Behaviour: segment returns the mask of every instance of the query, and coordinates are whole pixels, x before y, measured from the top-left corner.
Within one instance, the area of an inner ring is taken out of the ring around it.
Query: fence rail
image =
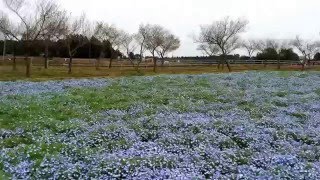
[[[219,61],[218,60],[210,59],[199,60],[191,59],[165,59],[165,66],[176,67],[202,66],[206,66],[217,65]],[[228,60],[229,63],[233,65],[257,65],[261,64],[270,65],[274,65],[278,64],[278,60]],[[73,59],[73,67],[96,67],[97,59]],[[49,60],[49,66],[68,66],[68,59],[62,58],[54,58]],[[112,67],[133,67],[130,61],[126,59],[120,60],[113,60]],[[40,57],[32,57],[32,66],[44,66],[44,59]],[[280,60],[280,65],[301,65],[301,61]],[[110,59],[101,59],[99,67],[108,67]],[[142,67],[152,67],[154,62],[143,62],[139,65]],[[8,65],[13,63],[12,58],[5,58],[5,61],[0,60],[3,63]],[[16,62],[18,64],[24,64],[25,62],[23,57],[17,57]],[[314,61],[310,64],[315,65],[320,65],[320,61]],[[161,60],[158,60],[157,64],[161,66]]]

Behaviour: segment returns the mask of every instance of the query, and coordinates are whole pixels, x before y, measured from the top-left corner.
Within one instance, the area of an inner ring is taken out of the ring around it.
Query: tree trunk
[[[226,62],[229,72],[233,71],[232,70],[229,62],[228,61],[227,59]]]
[[[222,56],[222,59],[219,60],[218,69],[220,69],[221,64],[222,66],[222,70],[224,70],[224,65],[226,64],[229,71],[230,73],[231,71],[231,67],[229,62],[227,61],[226,56],[224,53]]]
[[[16,63],[16,58],[14,54],[13,61],[13,65],[12,63],[13,67],[12,65],[12,70],[15,71],[17,70]]]
[[[29,77],[27,78],[31,77],[31,60],[28,55],[27,53],[25,57],[26,67],[26,77]]]
[[[218,62],[218,71],[220,69],[221,63],[221,59],[219,59]]]
[[[50,42],[46,41],[45,44],[45,60],[44,65],[45,69],[48,69],[48,63],[49,49],[49,44],[48,43]]]
[[[135,66],[134,59],[133,59],[129,56],[131,55],[127,53],[128,59],[130,62],[133,68],[135,68]]]
[[[277,62],[278,66],[278,69],[281,69],[280,60],[280,56],[279,54]]]
[[[163,68],[165,60],[163,55],[161,53],[161,65]]]
[[[230,64],[226,58],[226,55],[223,55],[223,64],[222,68],[224,68],[225,63],[226,64],[229,71],[230,73],[232,70]]]
[[[153,70],[156,74],[157,59],[156,61],[155,57],[154,52],[152,53],[153,57],[153,61],[154,65]]]
[[[139,71],[140,65],[142,61],[142,60],[141,56],[140,59],[137,63],[136,68],[137,71]]]
[[[306,70],[305,69],[305,66],[307,59],[306,55],[305,58],[305,59],[302,63],[302,71]]]
[[[156,72],[157,60],[153,57],[154,64],[153,71]]]
[[[109,69],[113,68],[112,67],[112,62],[113,60],[111,56],[109,63]]]
[[[16,46],[14,41],[13,43],[13,65],[12,70],[15,71],[17,70],[16,65]]]
[[[28,41],[23,42],[25,43],[24,48],[25,52],[25,56],[26,70],[26,77],[29,77],[27,78],[31,77],[31,59],[29,57],[30,52],[30,48],[29,45],[30,45]]]
[[[112,47],[111,50],[111,56],[109,62],[109,69],[113,68],[112,67],[112,63],[114,54]]]
[[[68,69],[68,74],[72,74],[72,62],[73,58],[70,54],[69,60]]]

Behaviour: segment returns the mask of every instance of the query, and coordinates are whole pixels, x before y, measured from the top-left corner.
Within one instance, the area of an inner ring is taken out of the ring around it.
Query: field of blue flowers
[[[244,73],[189,75],[165,75],[150,77],[128,77],[117,79],[72,80],[39,82],[0,82],[0,179],[157,179],[320,179],[320,72],[249,72]]]

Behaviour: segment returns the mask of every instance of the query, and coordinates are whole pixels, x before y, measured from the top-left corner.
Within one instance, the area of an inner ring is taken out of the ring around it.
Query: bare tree
[[[98,23],[96,28],[95,33],[100,40],[103,41],[107,41],[110,43],[111,51],[111,57],[109,63],[109,68],[113,67],[112,66],[112,62],[115,55],[115,52],[113,51],[118,51],[121,46],[122,42],[122,35],[124,34],[122,30],[119,29],[112,25],[107,24],[102,22]]]
[[[261,52],[267,48],[265,41],[260,39],[261,40],[257,40],[256,43],[256,50],[259,52]]]
[[[68,69],[68,73],[71,74],[72,72],[72,64],[74,55],[76,54],[78,49],[82,47],[86,44],[88,43],[90,36],[91,38],[90,25],[89,21],[87,21],[85,14],[83,14],[79,17],[75,18],[70,18],[68,22],[64,25],[66,25],[63,32],[66,45],[68,50],[69,58]]]
[[[139,47],[139,52],[140,56],[139,60],[139,64],[141,63],[143,58],[144,58],[144,54],[146,50],[145,44],[146,42],[147,36],[148,34],[146,33],[150,30],[148,30],[150,26],[151,25],[145,25],[141,24],[139,27],[138,33],[134,35],[134,38],[137,43]],[[139,67],[140,66],[137,66],[137,70]]]
[[[309,63],[317,52],[319,52],[320,48],[319,46],[320,44],[318,41],[309,41],[301,39],[299,36],[296,36],[296,39],[291,42],[291,45],[297,49],[304,57],[302,64],[303,71],[305,69],[305,65]]]
[[[64,32],[66,32],[66,24],[68,21],[68,17],[66,11],[58,9],[58,6],[55,6],[53,12],[49,18],[48,16],[48,20],[45,25],[45,29],[41,36],[43,38],[45,46],[44,66],[46,70],[48,67],[49,47],[50,42],[52,41],[61,39],[63,36]]]
[[[14,71],[18,70],[16,68],[16,41],[19,40],[20,40],[19,37],[20,32],[18,31],[17,26],[13,25],[8,18],[7,15],[2,12],[0,12],[0,32],[2,32],[5,37],[9,40],[12,40],[13,44],[13,51],[12,49],[13,57],[12,70]]]
[[[101,46],[99,55],[96,61],[96,70],[99,70],[100,69],[101,59],[103,59],[105,56],[105,47],[106,47],[105,45],[106,39],[103,32],[103,23],[97,23],[94,31],[94,35],[98,40],[97,44],[98,42],[100,46]]]
[[[12,45],[12,49],[11,53],[12,51],[12,56],[13,56],[11,60],[12,60],[12,71],[16,71],[17,70],[16,57],[16,44],[17,44],[15,39],[9,36],[7,36],[5,37],[7,41],[11,41]],[[4,51],[5,53],[5,50]]]
[[[158,25],[154,25],[146,24],[143,29],[145,30],[146,37],[145,41],[144,46],[151,54],[153,58],[154,68],[153,66],[153,71],[156,72],[157,61],[156,58],[155,54],[158,48],[164,43],[164,39],[166,32],[166,31],[162,26]]]
[[[180,39],[174,35],[169,31],[166,31],[166,32],[163,37],[163,42],[156,51],[161,58],[162,67],[164,64],[164,59],[167,54],[176,50],[180,47]]]
[[[39,39],[41,34],[45,29],[45,25],[49,18],[55,10],[56,4],[53,0],[41,0],[36,2],[38,3],[33,4],[28,1],[24,0],[2,0],[8,10],[10,11],[10,17],[14,17],[11,19],[7,18],[8,16],[2,12],[1,22],[1,31],[11,37],[18,41],[23,42],[25,55],[26,67],[26,76],[30,78],[31,72],[31,61],[29,57],[32,45],[35,40]],[[18,22],[14,23],[16,19]]]
[[[217,54],[217,52],[218,54],[220,50],[218,46],[214,44],[199,44],[197,50],[202,51],[205,55],[209,56],[213,56]]]
[[[122,42],[121,40],[122,47],[126,55],[133,66],[134,67],[136,67],[137,71],[141,62],[141,58],[135,61],[135,59],[133,59],[131,54],[134,54],[134,52],[136,49],[138,45],[137,44],[135,41],[135,39],[134,35],[124,32],[122,36]]]
[[[246,40],[242,43],[242,47],[245,48],[248,53],[248,55],[250,58],[251,59],[254,53],[258,51],[261,47],[260,46],[259,41],[251,39],[247,40]]]
[[[239,19],[235,20],[231,20],[229,19],[231,18],[227,17],[222,20],[218,21],[214,21],[211,25],[205,25],[201,26],[201,29],[199,37],[195,39],[197,43],[204,44],[214,45],[218,46],[220,50],[220,54],[222,55],[222,65],[227,64],[229,71],[231,71],[231,68],[229,63],[226,58],[228,54],[229,54],[236,49],[240,47],[239,39],[240,40],[239,34],[245,31],[248,21],[246,20]],[[219,61],[218,68],[220,68],[221,61],[220,63]]]

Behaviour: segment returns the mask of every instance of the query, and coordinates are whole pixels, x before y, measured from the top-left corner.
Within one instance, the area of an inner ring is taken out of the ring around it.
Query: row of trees
[[[141,25],[136,33],[132,34],[104,22],[89,22],[84,14],[79,17],[72,17],[67,11],[63,9],[53,0],[40,0],[36,2],[23,0],[2,0],[9,13],[0,12],[0,30],[13,46],[14,63],[15,61],[16,49],[22,49],[25,58],[26,66],[26,76],[30,77],[30,70],[31,62],[29,57],[35,51],[36,47],[42,47],[44,54],[44,67],[48,69],[49,50],[53,54],[67,55],[69,59],[68,73],[72,73],[72,62],[74,57],[84,48],[89,48],[89,58],[93,50],[97,59],[96,68],[99,69],[101,59],[105,57],[110,57],[109,68],[111,68],[113,59],[121,54],[127,57],[134,67],[138,69],[146,52],[149,52],[153,56],[154,71],[156,71],[157,62],[156,57],[160,57],[164,64],[164,58],[170,52],[174,51],[180,47],[180,39],[162,26],[149,24]],[[200,50],[209,56],[220,56],[218,68],[226,66],[231,72],[231,67],[228,61],[231,53],[240,48],[246,49],[249,59],[255,54],[257,54],[257,58],[266,60],[271,57],[278,60],[278,68],[280,68],[280,59],[287,58],[297,59],[297,55],[292,50],[296,49],[304,56],[303,67],[319,51],[320,43],[316,41],[307,41],[303,40],[298,36],[293,40],[249,40],[245,41],[241,40],[240,35],[245,32],[248,24],[248,20],[240,19],[233,20],[227,17],[208,25],[201,25],[199,34],[194,36],[194,40],[198,45],[198,50]],[[138,51],[138,56],[134,54]]]
[[[231,20],[227,17],[222,20],[216,21],[210,25],[201,26],[201,30],[198,36],[194,38],[196,43],[198,43],[198,50],[209,56],[220,55],[223,57],[219,63],[218,68],[222,65],[227,64],[229,70],[231,71],[231,68],[228,62],[226,57],[232,52],[237,49],[242,48],[246,50],[248,54],[248,58],[251,59],[255,53],[257,55],[256,59],[266,60],[271,59],[278,60],[278,67],[280,70],[280,60],[282,59],[299,60],[299,56],[293,52],[293,48],[299,51],[304,57],[302,64],[303,69],[307,63],[318,55],[320,46],[320,41],[307,41],[302,39],[298,36],[293,40],[277,40],[273,39],[259,40],[244,40],[244,41],[240,39],[240,34],[245,32],[248,21],[241,19]]]
[[[163,66],[164,62],[164,58],[168,55],[167,54],[179,48],[180,46],[180,39],[170,32],[170,31],[159,25],[154,25],[148,24],[144,25],[140,25],[138,32],[134,34],[130,34],[122,30],[118,29],[114,26],[101,22],[97,24],[94,35],[99,39],[110,44],[112,48],[118,51],[122,52],[122,54],[126,56],[134,67],[138,68],[143,59],[145,52],[148,51],[152,54],[154,65],[154,71],[156,71],[157,61],[155,60],[157,55],[161,57]],[[137,49],[139,52],[139,58],[134,58],[136,57],[134,53]],[[112,57],[109,62],[109,68],[111,68],[112,62]],[[98,58],[97,64],[99,65],[100,58]],[[101,58],[103,55],[101,52]]]
[[[109,68],[112,68],[112,61],[114,57],[123,54],[128,57],[133,66],[137,68],[142,61],[145,52],[148,51],[152,54],[153,60],[158,55],[163,59],[168,53],[177,49],[180,47],[180,39],[163,27],[159,25],[154,25],[148,24],[144,25],[140,25],[138,32],[134,34],[129,33],[112,25],[102,22],[89,22],[84,14],[79,17],[74,17],[70,15],[64,10],[53,0],[41,0],[34,3],[24,0],[2,0],[10,14],[0,11],[0,31],[4,34],[5,38],[12,42],[13,50],[13,64],[15,64],[16,49],[22,48],[26,64],[26,76],[30,78],[31,72],[31,62],[29,56],[34,52],[40,41],[44,48],[44,65],[47,69],[49,55],[50,45],[54,44],[59,47],[60,51],[68,55],[69,61],[68,72],[72,74],[72,62],[79,50],[89,44],[98,46],[95,50],[99,51],[97,58],[97,69],[99,69],[100,60],[110,53],[110,59]],[[134,58],[134,52],[139,48],[139,58]],[[154,60],[154,71],[156,71],[157,62]],[[65,50],[61,50],[63,46]],[[32,11],[29,9],[35,9]]]

